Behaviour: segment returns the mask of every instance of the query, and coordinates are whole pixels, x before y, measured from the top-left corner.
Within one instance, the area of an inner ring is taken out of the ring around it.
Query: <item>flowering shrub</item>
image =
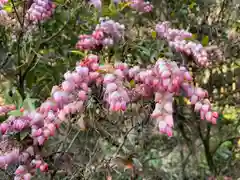
[[[95,55],[88,55],[85,59],[78,64],[73,72],[66,72],[64,75],[65,81],[62,82],[61,86],[55,86],[52,88],[51,97],[45,102],[34,112],[29,112],[25,111],[23,116],[17,117],[11,116],[3,123],[0,126],[1,133],[7,137],[9,133],[22,131],[30,128],[33,141],[30,152],[29,148],[23,151],[17,148],[1,156],[1,167],[6,167],[15,162],[21,161],[23,164],[18,167],[15,173],[17,177],[30,177],[33,173],[32,169],[38,168],[43,172],[47,171],[48,166],[34,150],[34,146],[42,146],[49,137],[55,135],[55,132],[61,123],[67,120],[70,114],[82,113],[84,110],[84,105],[88,98],[89,94],[93,93],[90,86],[93,83],[99,86],[103,83],[105,88],[104,100],[108,103],[110,111],[126,111],[128,103],[138,100],[132,99],[128,96],[134,91],[138,97],[150,97],[154,95],[156,104],[152,117],[155,119],[161,133],[165,133],[169,136],[173,135],[172,129],[174,125],[172,104],[174,95],[178,95],[182,91],[186,93],[187,97],[191,97],[191,103],[195,105],[195,110],[200,111],[201,119],[209,121],[215,125],[218,115],[216,112],[212,112],[209,100],[205,99],[207,93],[200,88],[194,88],[183,80],[191,81],[192,79],[188,71],[182,67],[179,68],[176,63],[167,60],[161,59],[151,68],[145,69],[141,69],[138,67],[129,68],[127,64],[121,63],[115,64],[112,72],[104,75],[98,72],[102,68],[99,64],[99,58]],[[132,89],[127,89],[122,82],[134,79],[137,87]],[[32,162],[30,166],[29,162]]]
[[[35,0],[28,2],[28,7],[20,8],[12,7],[12,12],[3,10],[0,13],[12,16],[15,21],[22,25],[15,33],[10,27],[9,31],[16,34],[17,38],[11,41],[10,48],[14,52],[5,57],[19,60],[13,68],[17,72],[15,85],[21,96],[21,98],[6,105],[0,106],[0,116],[6,118],[0,124],[1,141],[0,154],[0,168],[7,170],[11,165],[16,165],[14,176],[16,180],[27,180],[36,175],[37,170],[47,174],[53,174],[50,160],[45,155],[43,150],[53,138],[58,137],[65,124],[73,124],[72,120],[83,121],[90,124],[93,118],[97,123],[89,127],[100,133],[96,124],[102,122],[94,119],[103,115],[105,120],[110,116],[115,116],[133,120],[130,114],[136,110],[138,115],[132,115],[138,119],[143,111],[147,111],[149,117],[160,134],[165,134],[169,141],[179,136],[179,131],[185,122],[177,117],[180,109],[184,106],[197,115],[191,122],[198,127],[199,124],[204,123],[209,127],[218,123],[220,116],[211,103],[213,97],[208,97],[208,91],[200,87],[196,82],[195,74],[191,73],[185,59],[180,62],[169,56],[165,57],[164,53],[155,55],[148,64],[144,64],[136,62],[132,63],[127,59],[132,55],[133,61],[138,58],[138,54],[128,54],[128,50],[134,53],[135,49],[142,51],[150,57],[153,54],[146,52],[153,47],[131,45],[137,42],[131,34],[135,26],[139,28],[137,22],[133,21],[132,26],[125,26],[128,21],[128,16],[119,20],[115,20],[124,14],[125,6],[141,14],[153,11],[153,6],[150,2],[142,0],[134,0],[114,1],[110,6],[110,17],[99,18],[102,12],[98,11],[105,8],[100,0],[91,0],[87,2],[98,9],[95,13],[87,12],[95,17],[85,24],[89,29],[91,22],[95,27],[92,33],[85,35],[84,26],[84,18],[80,17],[76,26],[75,18],[79,15],[77,11],[71,11],[67,13],[63,11],[69,2],[64,3],[57,7],[51,0]],[[170,21],[164,21],[157,24],[155,28],[157,38],[149,42],[150,26],[147,30],[147,40],[140,29],[136,34],[148,45],[157,44],[159,39],[165,40],[176,56],[180,55],[193,59],[203,71],[213,64],[210,59],[209,53],[201,43],[194,40],[193,34],[185,30],[170,28]],[[19,110],[15,107],[22,107],[26,92],[37,91],[31,96],[39,96],[41,88],[40,84],[48,84],[50,78],[55,80],[55,84],[50,91],[50,96],[44,101],[40,99],[38,108],[23,108]],[[111,160],[100,160],[105,164],[100,166],[108,170],[113,167],[109,165]],[[126,161],[133,173],[135,169],[131,162],[133,158],[128,157]],[[73,62],[77,58],[69,54],[74,53],[83,57],[81,61]],[[200,136],[205,147],[207,141],[204,137],[200,127]],[[117,155],[124,145],[124,143],[117,145]],[[188,105],[180,102],[175,103],[183,99],[189,101]],[[88,120],[79,119],[78,115],[86,116]],[[0,1],[1,8],[9,2]],[[16,98],[14,93],[4,98]],[[72,5],[74,9],[78,9],[78,3]],[[61,18],[66,16],[67,21],[63,23]],[[69,52],[69,48],[73,48],[74,44],[77,50],[73,50]],[[24,138],[20,137],[22,133],[28,133]],[[122,132],[123,127],[119,127],[116,131]],[[113,58],[112,53],[121,54]],[[209,168],[212,160],[207,159]],[[30,34],[26,40],[23,34]],[[122,123],[120,119],[114,126]],[[204,132],[208,138],[210,132]],[[34,32],[30,27],[34,24]],[[93,24],[99,19],[99,24]],[[75,25],[68,27],[68,23]],[[52,33],[51,28],[57,31]],[[66,33],[63,28],[69,29]],[[123,140],[128,139],[126,134]],[[87,9],[85,5],[81,10]],[[57,54],[56,49],[62,53]],[[86,167],[85,174],[89,170]],[[58,23],[62,25],[59,29]],[[116,8],[120,12],[115,12]],[[77,34],[81,34],[77,39]],[[93,109],[90,104],[94,104]]]

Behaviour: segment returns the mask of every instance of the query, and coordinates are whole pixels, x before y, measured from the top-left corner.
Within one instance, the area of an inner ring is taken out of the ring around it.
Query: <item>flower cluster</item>
[[[203,88],[198,88],[183,82],[181,86],[182,88],[186,94],[186,96],[190,98],[190,102],[195,106],[194,109],[196,112],[200,112],[200,117],[202,120],[206,120],[205,119],[213,124],[215,124],[217,123],[218,113],[211,110],[211,104],[209,100],[207,98],[208,92],[202,89]]]
[[[118,4],[122,1],[123,2],[129,3],[129,6],[133,9],[139,12],[148,13],[146,12],[151,12],[153,8],[153,6],[149,1],[141,0],[112,0],[114,4]],[[102,1],[100,0],[90,0],[89,3],[91,5],[100,10],[102,7]]]
[[[32,143],[26,148],[17,148],[9,150],[6,148],[0,157],[0,167],[5,168],[9,165],[16,162],[21,162],[15,173],[17,179],[23,178],[28,179],[35,174],[36,169],[40,169],[43,173],[48,170],[48,166],[44,160],[39,154],[35,147],[44,145],[45,141],[50,137],[55,135],[55,131],[59,127],[61,123],[69,119],[69,115],[78,113],[84,111],[85,103],[92,92],[91,85],[103,85],[104,89],[104,95],[103,100],[107,102],[109,106],[109,110],[114,112],[119,111],[125,111],[127,108],[127,104],[138,100],[138,98],[155,98],[155,108],[151,116],[155,120],[160,132],[172,137],[173,133],[172,129],[174,125],[172,104],[174,96],[180,95],[181,91],[185,91],[185,96],[191,99],[191,103],[195,105],[195,111],[200,112],[201,118],[215,124],[217,117],[217,113],[211,111],[211,107],[210,103],[206,98],[206,92],[199,88],[192,87],[189,82],[193,79],[185,67],[178,67],[176,63],[165,59],[159,59],[154,66],[149,66],[145,69],[138,66],[130,68],[124,63],[115,63],[107,73],[102,70],[108,66],[99,64],[99,57],[91,54],[84,58],[81,62],[77,63],[75,70],[71,72],[69,71],[64,74],[64,80],[60,86],[53,86],[51,96],[35,111],[30,112],[24,111],[23,115],[19,117],[10,116],[7,120],[0,125],[1,134],[3,134],[2,141],[8,138],[11,133],[18,132],[25,130],[30,130],[30,136]],[[129,87],[124,86],[130,81],[135,81],[135,86]],[[136,96],[132,97],[135,92]]]
[[[50,18],[53,13],[53,12],[55,8],[55,4],[50,0],[33,0],[33,2],[27,12],[26,17],[29,20],[35,23],[40,21],[44,21]]]
[[[4,25],[6,23],[3,23],[9,19],[9,17],[6,11],[4,10],[3,9],[4,4],[5,4],[9,1],[7,0],[0,0],[0,25]]]
[[[16,106],[14,105],[2,105],[4,106],[0,106],[0,116],[4,115],[11,111],[16,109]]]
[[[5,168],[10,164],[12,164],[18,162],[19,152],[19,143],[16,141],[8,139],[5,139],[1,140],[0,163],[0,168]]]
[[[41,147],[47,139],[54,135],[57,128],[59,127],[60,123],[67,119],[67,115],[74,114],[80,112],[84,109],[84,103],[88,98],[87,96],[90,91],[87,85],[93,81],[97,81],[100,74],[97,72],[98,68],[98,57],[94,55],[89,55],[80,63],[76,67],[75,71],[71,72],[66,72],[64,75],[65,81],[62,82],[61,86],[54,86],[52,89],[51,97],[44,102],[36,111],[30,112],[24,111],[23,116],[19,117],[10,116],[7,120],[0,125],[0,129],[2,134],[6,137],[13,132],[19,132],[25,130],[30,129],[31,133],[31,137],[33,141],[33,147],[40,145]],[[43,172],[47,171],[48,166],[38,154],[34,150],[34,148],[31,149],[31,153],[29,153],[29,147],[27,150],[19,152],[19,149],[15,150],[3,155],[0,159],[2,163],[1,168],[6,167],[10,164],[16,162],[21,161],[22,163],[18,168],[15,173],[17,178],[28,177],[34,173],[36,168],[38,168]],[[29,164],[28,162],[32,162]]]
[[[204,66],[208,66],[209,64],[208,60],[208,56],[207,52],[200,43],[196,43],[192,41],[188,41],[184,39],[193,37],[192,36],[192,34],[184,30],[182,30],[174,29],[170,28],[170,23],[168,22],[164,22],[156,25],[156,31],[159,37],[166,39],[168,42],[170,47],[172,47],[178,52],[184,53],[185,54],[189,56],[193,56],[195,60],[199,65]]]
[[[127,104],[130,100],[130,99],[127,92],[125,87],[123,85],[123,80],[125,77],[128,70],[128,68],[127,64],[123,63],[116,63],[114,67],[115,67],[115,69],[112,74],[109,73],[104,76],[103,84],[105,85],[105,93],[104,98],[108,103],[110,106],[110,111],[118,111],[120,110],[125,111],[127,106]]]
[[[0,8],[9,1],[7,0],[0,0]]]
[[[129,70],[129,77],[134,79],[137,82],[142,82],[137,88],[141,86],[144,88],[137,92],[143,97],[150,97],[155,94],[155,101],[156,103],[155,108],[152,114],[152,118],[156,119],[157,124],[161,133],[168,134],[168,136],[172,136],[173,132],[172,133],[173,123],[173,118],[172,114],[173,112],[172,103],[173,99],[173,95],[178,95],[181,85],[184,81],[191,81],[192,78],[189,72],[183,67],[179,68],[175,62],[168,61],[165,59],[159,59],[153,67],[146,70],[141,70],[137,65]]]
[[[141,0],[125,0],[130,3],[130,7],[135,10],[139,12],[144,12],[142,13],[151,12],[153,8],[153,6],[149,1]]]
[[[100,19],[100,24],[97,25],[95,29],[91,35],[81,35],[79,36],[79,40],[76,45],[77,48],[83,50],[94,50],[99,48],[112,46],[115,43],[119,42],[123,37],[124,33],[124,29],[125,29],[124,25],[120,24],[119,23],[112,20],[110,20],[107,18],[103,19]]]

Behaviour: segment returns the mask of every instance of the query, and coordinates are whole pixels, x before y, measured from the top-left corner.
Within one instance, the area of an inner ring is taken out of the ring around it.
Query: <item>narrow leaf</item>
[[[204,38],[202,40],[202,44],[203,46],[207,46],[209,41],[209,37],[208,36],[204,36]]]

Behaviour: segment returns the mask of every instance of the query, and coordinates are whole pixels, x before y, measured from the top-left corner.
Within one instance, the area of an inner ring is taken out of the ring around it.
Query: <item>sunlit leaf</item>
[[[27,97],[24,101],[22,106],[25,110],[34,111],[36,108],[34,104],[36,100],[37,99],[33,99],[29,97]]]
[[[192,2],[189,6],[190,9],[193,9],[196,4],[195,2]]]
[[[239,139],[237,144],[238,146],[239,148],[240,146],[240,139]]]
[[[23,113],[19,110],[14,110],[9,112],[8,111],[8,115],[17,116],[15,117],[22,116]]]
[[[130,6],[131,3],[129,2],[121,2],[120,4],[119,2],[120,11],[124,10],[125,8]]]
[[[85,56],[85,53],[82,52],[77,50],[73,50],[69,52],[83,56]]]
[[[188,105],[192,104],[191,103],[190,100],[184,97],[184,102]]]
[[[223,147],[231,148],[232,144],[232,142],[231,141],[227,141],[223,143],[222,146]]]
[[[6,5],[3,7],[3,11],[4,10],[9,13],[10,13],[14,10],[13,9],[11,5]]]
[[[133,88],[136,86],[134,79],[132,79],[129,83],[132,89]]]
[[[21,131],[20,134],[20,140],[24,140],[27,136],[29,133],[28,131]]]
[[[202,40],[202,44],[203,46],[207,46],[209,41],[209,37],[208,36],[204,36],[204,38]]]
[[[153,38],[156,39],[157,35],[156,31],[152,31],[152,33],[151,33]]]

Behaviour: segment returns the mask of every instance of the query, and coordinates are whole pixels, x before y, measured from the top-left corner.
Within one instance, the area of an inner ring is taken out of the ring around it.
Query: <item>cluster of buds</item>
[[[125,87],[123,85],[123,80],[125,77],[128,70],[128,68],[127,64],[123,63],[116,63],[114,67],[115,70],[114,70],[112,74],[109,73],[104,76],[103,84],[105,85],[105,91],[104,98],[108,103],[110,106],[110,111],[121,111],[119,110],[125,111],[127,106],[127,104],[130,100],[130,99],[127,92]]]
[[[170,28],[170,23],[168,22],[164,22],[156,25],[156,31],[159,37],[166,39],[169,44],[170,47],[172,47],[178,52],[186,54],[188,56],[193,56],[195,61],[200,65],[205,67],[209,65],[208,59],[208,55],[206,50],[205,50],[201,44],[190,41],[184,40],[187,38],[191,38],[192,36],[192,34],[184,30],[182,30],[174,29]]]
[[[42,172],[47,172],[48,170],[48,164],[42,160],[40,159],[35,159],[31,161],[30,164],[24,165],[19,165],[17,169],[15,171],[15,175],[14,180],[22,180],[22,179],[26,180],[30,180],[32,178],[36,171],[36,169],[38,169]]]
[[[2,8],[4,4],[5,4],[9,1],[7,0],[0,0],[0,8]]]
[[[130,7],[135,10],[139,12],[148,13],[146,12],[151,12],[153,8],[153,6],[149,1],[141,0],[126,0],[129,4],[130,2]]]
[[[130,4],[128,5],[133,9],[139,12],[148,13],[146,12],[151,12],[153,8],[153,6],[149,1],[139,0],[112,0],[113,3],[117,5],[118,4],[121,2],[125,2]],[[100,0],[90,0],[89,3],[91,5],[100,10],[102,7],[102,1]]]
[[[101,18],[100,20],[100,24],[97,25],[95,29],[91,35],[81,35],[79,36],[79,40],[76,45],[76,48],[83,50],[91,50],[100,49],[104,47],[109,47],[118,42],[123,38],[124,33],[124,29],[125,29],[124,25],[120,24],[119,23],[114,21],[107,18]]]
[[[38,169],[42,172],[47,172],[48,170],[48,166],[46,162],[44,162],[40,155],[37,155],[35,151],[33,146],[30,146],[25,149],[20,151],[20,149],[24,149],[23,148],[19,142],[15,140],[11,139],[6,139],[6,138],[1,141],[0,162],[0,168],[5,169],[10,165],[16,163],[20,164],[16,170],[15,171],[15,175],[14,180],[22,180],[22,179],[26,180],[30,180],[33,175],[35,174],[36,170],[37,169]]]
[[[168,136],[172,136],[173,132],[172,133],[173,123],[173,118],[172,114],[173,110],[172,107],[173,95],[178,95],[181,85],[185,81],[191,81],[192,78],[189,72],[183,67],[179,68],[175,62],[168,61],[164,59],[159,59],[153,67],[146,70],[141,70],[138,66],[132,67],[134,68],[129,69],[129,77],[134,79],[137,82],[143,83],[136,87],[138,88],[140,86],[144,87],[144,91],[143,91],[139,94],[143,97],[150,97],[155,94],[155,103],[156,101],[155,109],[152,114],[152,118],[155,119],[161,133],[167,134]]]
[[[200,88],[195,87],[186,83],[182,83],[181,87],[186,95],[186,96],[190,98],[190,102],[194,105],[194,109],[196,112],[200,112],[200,117],[202,120],[206,120],[205,119],[209,122],[213,124],[215,124],[217,123],[218,113],[212,110],[210,101],[207,98],[208,94],[207,91]]]
[[[14,105],[2,105],[4,106],[0,106],[0,116],[5,115],[9,112],[16,109],[16,106]]]
[[[0,160],[0,168],[4,169],[7,168],[9,164],[17,163],[18,162],[19,152],[19,143],[16,141],[8,139],[2,139],[1,142]]]
[[[173,116],[173,109],[172,105],[173,99],[173,93],[165,92],[156,92],[155,95],[155,101],[156,103],[155,108],[151,116],[152,116],[152,118],[156,119],[159,130],[161,133],[166,134],[170,137],[174,134],[173,133],[172,129],[174,125]]]
[[[48,165],[42,158],[39,154],[35,154],[35,152],[33,146],[29,146],[26,150],[22,152],[18,158],[18,161],[20,164],[16,170],[15,171],[15,175],[14,180],[22,180],[22,179],[26,180],[30,180],[35,174],[37,169],[39,169],[43,173],[48,171]]]
[[[30,21],[34,23],[36,23],[40,21],[44,21],[50,18],[52,15],[55,8],[55,4],[50,0],[33,0],[33,2],[28,10],[26,14],[26,18]]]

